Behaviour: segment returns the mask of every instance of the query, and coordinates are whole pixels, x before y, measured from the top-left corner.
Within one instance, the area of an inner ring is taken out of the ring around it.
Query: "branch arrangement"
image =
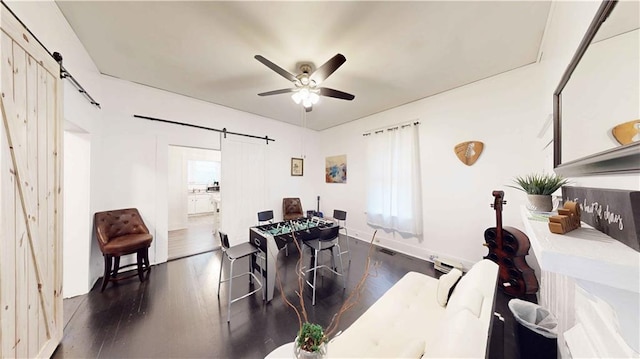
[[[341,316],[344,313],[353,307],[359,302],[361,293],[367,278],[371,275],[370,270],[371,261],[374,245],[373,245],[377,231],[376,229],[369,244],[369,248],[363,275],[358,283],[343,304],[338,312],[333,317],[329,325],[325,331],[325,335],[328,339],[333,335],[338,328]]]

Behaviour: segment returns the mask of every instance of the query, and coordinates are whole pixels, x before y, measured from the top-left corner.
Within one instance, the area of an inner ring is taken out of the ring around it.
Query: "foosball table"
[[[262,251],[262,255],[253,259],[254,269],[258,269],[262,275],[264,288],[267,302],[272,301],[276,282],[276,272],[277,256],[281,249],[286,246],[294,240],[294,236],[302,246],[302,241],[317,239],[319,236],[320,229],[338,226],[336,222],[322,218],[316,217],[308,218],[304,217],[298,219],[256,226],[250,228],[250,242],[256,245]]]

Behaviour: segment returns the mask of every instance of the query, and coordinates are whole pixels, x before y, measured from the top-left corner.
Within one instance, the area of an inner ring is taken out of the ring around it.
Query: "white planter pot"
[[[320,344],[320,350],[316,352],[309,352],[301,349],[298,345],[298,337],[296,337],[294,343],[294,354],[295,358],[300,359],[322,359],[326,357],[327,351],[327,343]]]

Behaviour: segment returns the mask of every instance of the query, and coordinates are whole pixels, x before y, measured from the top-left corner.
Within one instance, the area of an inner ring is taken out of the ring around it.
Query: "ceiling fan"
[[[341,66],[347,59],[341,54],[337,54],[317,69],[312,74],[310,72],[312,68],[310,64],[302,64],[300,67],[301,73],[297,75],[292,74],[260,55],[253,56],[257,60],[294,84],[295,88],[283,89],[259,93],[258,96],[268,96],[293,92],[292,99],[298,104],[302,103],[306,112],[311,112],[313,104],[317,103],[319,96],[323,96],[352,101],[356,96],[345,92],[325,87],[318,87],[321,83]]]

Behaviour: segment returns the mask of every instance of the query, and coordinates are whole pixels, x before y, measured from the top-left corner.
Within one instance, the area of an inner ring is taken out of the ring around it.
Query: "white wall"
[[[347,211],[349,233],[365,240],[370,240],[373,229],[367,225],[364,211],[366,207],[365,150],[363,132],[416,119],[420,120],[420,140],[423,193],[424,235],[420,238],[404,238],[392,232],[377,232],[380,244],[398,251],[425,258],[432,254],[461,260],[468,265],[479,260],[485,253],[483,232],[486,228],[495,226],[495,213],[489,206],[493,201],[492,190],[500,189],[505,191],[505,198],[509,203],[504,212],[504,225],[519,225],[519,204],[525,201],[524,194],[506,187],[514,176],[543,169],[543,152],[536,136],[551,111],[545,103],[550,98],[541,91],[543,87],[538,66],[532,65],[466,86],[327,130],[322,133],[321,146],[323,156],[346,154],[348,161],[348,184],[323,184],[322,189],[323,196],[322,209],[329,213],[336,207]],[[454,152],[454,145],[467,140],[478,140],[485,143],[484,151],[474,166],[467,166],[458,160]]]
[[[86,293],[92,284],[89,278],[89,257],[91,250],[90,238],[92,232],[90,210],[90,163],[91,159],[90,136],[85,132],[76,130],[72,131],[64,130],[64,185],[63,200],[65,204],[63,220],[63,236],[64,240],[63,251],[63,278],[63,296],[67,298]]]

